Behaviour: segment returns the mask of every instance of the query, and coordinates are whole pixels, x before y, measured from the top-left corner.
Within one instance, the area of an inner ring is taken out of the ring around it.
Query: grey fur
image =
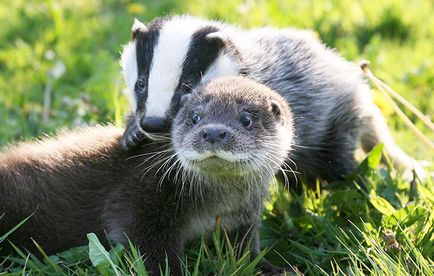
[[[297,165],[292,167],[310,182],[317,177],[330,181],[339,180],[352,173],[357,164],[354,155],[355,149],[361,145],[366,152],[370,150],[378,143],[384,143],[386,152],[396,167],[404,170],[408,176],[416,165],[413,159],[407,155],[396,145],[378,108],[373,102],[370,89],[363,79],[360,69],[343,59],[336,53],[322,44],[311,32],[292,29],[263,28],[247,30],[213,21],[198,21],[198,30],[208,25],[219,29],[214,39],[219,38],[226,44],[221,54],[227,56],[238,69],[238,73],[268,86],[282,95],[290,105],[293,111],[295,124],[295,147],[289,157]],[[130,139],[133,134],[141,131],[139,126],[135,125],[126,129],[123,141],[130,141],[124,144],[124,148],[130,148],[137,144],[138,139]],[[164,28],[164,20],[180,20],[180,25],[185,18],[195,21],[195,17],[179,16],[159,19],[160,27]],[[172,114],[177,110],[168,110],[165,114]],[[167,68],[168,72],[176,68]]]

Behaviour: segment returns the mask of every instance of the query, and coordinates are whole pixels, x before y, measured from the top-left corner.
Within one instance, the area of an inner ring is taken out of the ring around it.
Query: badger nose
[[[217,127],[212,127],[214,128],[209,128],[202,130],[201,135],[203,140],[211,144],[226,142],[228,135],[228,133],[226,129]]]
[[[147,132],[159,132],[167,130],[169,127],[167,120],[163,118],[157,117],[144,117],[143,119],[142,117],[140,124],[142,129]]]

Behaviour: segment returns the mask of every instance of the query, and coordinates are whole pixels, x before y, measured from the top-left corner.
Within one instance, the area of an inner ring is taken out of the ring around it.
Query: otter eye
[[[145,86],[145,84],[143,80],[139,79],[137,82],[137,84],[138,88],[143,89]]]
[[[248,129],[252,126],[253,122],[252,118],[251,118],[250,114],[244,113],[242,113],[240,117],[240,121],[244,128]]]
[[[192,117],[192,122],[195,126],[201,119],[201,116],[197,113],[195,113]]]

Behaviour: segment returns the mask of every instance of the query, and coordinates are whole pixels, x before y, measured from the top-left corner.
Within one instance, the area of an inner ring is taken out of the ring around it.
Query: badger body
[[[295,147],[287,162],[304,177],[312,180],[318,177],[330,181],[338,180],[350,174],[357,165],[354,156],[355,149],[361,144],[363,150],[368,151],[378,143],[384,143],[386,151],[396,167],[403,168],[407,174],[414,168],[414,161],[395,144],[389,133],[379,110],[373,102],[370,89],[363,80],[360,70],[324,45],[309,31],[290,29],[260,28],[247,30],[219,22],[206,20],[190,16],[175,16],[158,18],[146,25],[136,20],[132,29],[132,40],[123,50],[121,62],[125,79],[132,94],[133,114],[129,122],[122,141],[125,149],[133,147],[145,136],[153,132],[164,131],[164,127],[169,125],[179,109],[179,100],[182,95],[190,92],[199,84],[221,76],[236,75],[243,75],[267,86],[281,94],[293,109],[295,128]]]

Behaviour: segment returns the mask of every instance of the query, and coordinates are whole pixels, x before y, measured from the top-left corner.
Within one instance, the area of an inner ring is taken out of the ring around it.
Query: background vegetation
[[[0,2],[0,145],[79,125],[112,122],[121,125],[123,115],[129,109],[118,62],[121,45],[128,41],[134,16],[146,22],[157,16],[178,13],[189,13],[215,19],[221,19],[246,27],[267,25],[314,29],[325,42],[351,61],[370,60],[373,71],[426,114],[432,115],[434,111],[434,3],[429,0],[336,1],[316,0],[306,1],[258,0],[254,1],[228,0],[215,1],[197,0],[186,1],[166,0],[159,1],[101,0],[55,0],[37,1],[16,0]],[[420,184],[417,189],[410,189],[410,184],[389,168],[377,168],[380,147],[359,169],[370,181],[370,193],[364,194],[347,185],[330,185],[327,190],[306,191],[304,195],[294,197],[276,188],[264,214],[262,237],[269,259],[281,264],[287,262],[306,274],[432,274],[434,251],[434,187],[430,179]],[[126,273],[142,274],[143,270],[137,256],[127,254],[119,246],[100,259],[86,246],[40,260],[23,255],[7,262],[0,261],[0,271],[63,274]],[[201,242],[191,248],[186,269],[192,274],[218,273],[222,274],[251,275],[254,271],[246,258],[236,261],[221,233],[209,247]],[[434,154],[415,138],[414,134],[407,129],[381,94],[374,91],[377,104],[381,107],[399,145],[418,159],[434,162]],[[48,117],[44,118],[44,91],[51,91],[52,102],[48,111]],[[400,246],[386,250],[394,241],[387,238],[391,232]],[[433,140],[434,135],[417,123]],[[98,242],[92,236],[90,249]],[[406,113],[416,121],[411,113]]]

